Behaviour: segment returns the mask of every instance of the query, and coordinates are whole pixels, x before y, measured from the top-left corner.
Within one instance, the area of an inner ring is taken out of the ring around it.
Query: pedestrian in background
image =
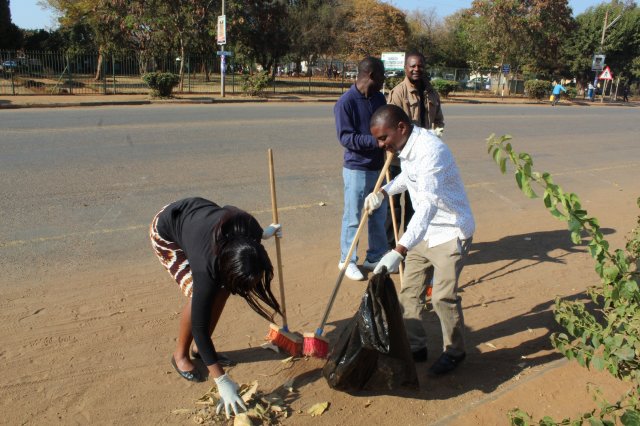
[[[445,124],[439,95],[429,81],[426,71],[426,61],[424,55],[417,51],[406,52],[404,65],[405,79],[390,91],[388,103],[400,107],[409,117],[412,123],[422,128],[433,129],[438,136],[442,136]],[[394,211],[400,227],[400,220],[404,223],[405,230],[414,212],[410,195],[405,191],[404,196],[404,207],[401,203],[402,199],[400,194],[394,196]],[[387,239],[389,248],[395,247],[396,243],[390,212],[387,216]],[[395,153],[394,159],[390,167],[390,175],[393,180],[400,172],[400,161]]]
[[[630,87],[628,83],[626,84],[624,84],[623,91],[623,102],[629,102]]]
[[[551,103],[553,107],[554,106],[559,102],[561,95],[562,92],[567,92],[566,88],[560,83],[559,82],[554,85],[552,93],[553,99]]]
[[[452,372],[464,359],[466,354],[463,336],[464,330],[464,321],[460,298],[458,294],[458,280],[466,259],[475,229],[475,224],[463,183],[453,156],[447,145],[430,131],[411,124],[409,117],[396,105],[389,105],[379,108],[371,119],[371,131],[381,147],[393,153],[398,152],[401,164],[401,173],[378,192],[367,196],[365,206],[370,212],[379,208],[387,197],[406,191],[410,191],[414,204],[415,212],[405,232],[395,247],[382,258],[373,273],[380,273],[384,267],[392,271],[405,258],[404,280],[399,296],[406,329],[414,360],[421,363],[427,360],[426,314],[424,301],[427,273],[430,267],[434,268],[432,304],[440,322],[443,336],[443,352],[429,369],[430,375],[440,375]]]
[[[357,248],[350,259],[345,259],[358,228],[366,195],[372,191],[384,163],[384,151],[378,147],[377,140],[370,134],[370,119],[376,109],[386,104],[385,96],[380,92],[384,82],[384,64],[379,58],[367,57],[360,62],[355,83],[338,100],[334,107],[335,122],[339,143],[344,147],[343,166],[344,204],[340,244],[341,253],[338,268],[341,269],[347,261],[345,275],[349,278],[357,281],[366,279],[357,266]],[[368,220],[368,247],[363,265],[367,269],[372,270],[387,250],[385,227],[386,208],[373,213]]]

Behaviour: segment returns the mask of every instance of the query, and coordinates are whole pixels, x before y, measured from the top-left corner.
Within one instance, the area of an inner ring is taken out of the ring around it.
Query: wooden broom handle
[[[392,220],[392,224],[394,233],[394,237],[396,244],[398,244],[399,230],[396,216],[394,206],[395,208],[395,202],[393,196],[389,195],[389,199],[390,211]],[[403,285],[403,265],[400,261],[399,268],[400,282],[401,288]],[[387,183],[391,182],[390,172],[387,169],[386,175]],[[405,196],[409,196],[406,193]]]
[[[363,209],[359,226],[351,244],[349,251],[344,260],[344,264],[340,271],[333,290],[329,300],[329,302],[319,327],[316,331],[316,335],[321,335],[327,320],[339,288],[344,276],[351,257],[354,251],[361,233],[368,218],[368,212],[364,209]],[[391,162],[393,158],[392,154],[388,153],[387,158],[373,190],[374,193],[379,191],[381,187]]]
[[[281,306],[281,310],[283,322],[283,328],[287,328],[287,321],[286,308],[285,295],[283,281],[282,266],[280,242],[280,237],[275,235],[276,256],[277,266],[277,272],[280,291]],[[273,152],[271,148],[268,148],[268,155],[270,183],[272,210],[273,223],[279,224],[277,205],[277,202],[275,180],[273,156]]]

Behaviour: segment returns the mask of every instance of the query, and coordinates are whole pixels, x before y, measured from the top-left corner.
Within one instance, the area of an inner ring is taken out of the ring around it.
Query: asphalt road
[[[143,251],[147,251],[146,227],[153,214],[165,204],[184,196],[199,195],[254,212],[262,223],[270,222],[270,206],[266,150],[274,148],[280,215],[296,248],[323,243],[331,244],[339,229],[341,206],[341,148],[336,140],[331,104],[297,104],[175,105],[18,110],[3,112],[0,116],[3,130],[0,139],[0,198],[0,255],[2,259],[0,285],[7,286],[26,281],[34,285],[46,283],[47,274],[81,270],[99,270],[101,264],[117,262],[132,266]],[[512,134],[515,149],[531,153],[538,168],[553,173],[564,187],[580,194],[612,194],[622,186],[635,189],[636,193],[625,193],[625,205],[633,205],[638,194],[640,154],[638,109],[627,107],[599,107],[445,104],[446,125],[445,138],[457,158],[476,216],[526,209],[530,202],[514,193],[513,178],[502,177],[486,152],[485,140],[489,134]],[[309,220],[310,210],[324,208],[323,220]]]

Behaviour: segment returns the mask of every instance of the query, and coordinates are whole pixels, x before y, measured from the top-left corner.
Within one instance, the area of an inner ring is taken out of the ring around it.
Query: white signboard
[[[405,52],[383,52],[381,55],[381,59],[385,67],[385,71],[394,70],[404,70]]]
[[[222,16],[218,16],[217,33],[217,44],[222,45],[226,44],[226,15],[220,15]]]
[[[594,55],[592,63],[592,71],[602,71],[604,67],[605,63],[605,55],[601,55],[597,54],[598,55]]]

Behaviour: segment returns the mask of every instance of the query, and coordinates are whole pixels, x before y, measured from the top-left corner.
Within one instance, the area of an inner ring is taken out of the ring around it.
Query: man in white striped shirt
[[[408,190],[414,205],[415,212],[406,229],[396,246],[381,259],[374,271],[378,274],[384,266],[389,270],[395,270],[406,255],[403,285],[399,296],[410,344],[416,361],[427,361],[427,338],[425,328],[425,296],[428,268],[434,266],[432,304],[441,324],[443,335],[443,353],[428,371],[433,375],[442,375],[454,370],[466,356],[463,337],[464,323],[460,297],[458,293],[458,280],[468,253],[475,227],[475,223],[461,178],[453,156],[446,144],[430,131],[413,125],[404,111],[393,104],[378,108],[371,119],[371,133],[377,140],[380,147],[393,153],[398,152],[401,164],[401,173],[378,192],[369,194],[365,201],[365,207],[371,212],[380,206],[384,198]]]

